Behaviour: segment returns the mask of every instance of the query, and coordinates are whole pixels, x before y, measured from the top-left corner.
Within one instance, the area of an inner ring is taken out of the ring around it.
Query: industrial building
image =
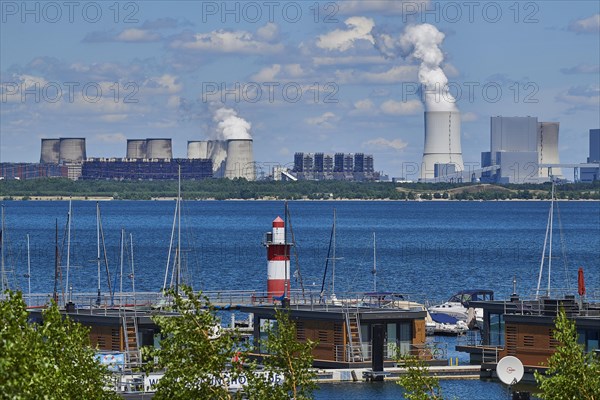
[[[130,180],[174,180],[178,179],[179,167],[181,172],[181,178],[188,180],[202,180],[212,177],[212,161],[207,159],[118,159],[92,158],[85,161],[82,165],[82,170],[81,179],[107,179]]]
[[[20,179],[18,180],[35,179],[49,177],[68,177],[68,170],[67,166],[56,164],[30,163],[0,163],[0,177],[4,179]]]
[[[374,165],[373,156],[369,154],[359,153],[336,153],[333,155],[321,153],[309,153],[297,152],[294,156],[294,167],[290,172],[296,178],[300,180],[335,180],[358,181],[368,181],[379,180],[380,174],[374,171]]]
[[[600,163],[600,129],[590,129],[589,134],[589,156],[587,159],[588,164],[596,163]],[[579,179],[584,182],[590,182],[600,180],[600,165],[594,167],[581,167]]]
[[[548,170],[540,167],[540,164],[559,164],[558,148],[559,122],[538,122],[538,118],[529,116],[523,117],[506,117],[499,116],[490,118],[490,151],[481,153],[481,165],[484,170],[480,180],[497,183],[540,183],[549,180]],[[560,168],[556,168],[552,170],[553,177],[560,177],[561,173]]]

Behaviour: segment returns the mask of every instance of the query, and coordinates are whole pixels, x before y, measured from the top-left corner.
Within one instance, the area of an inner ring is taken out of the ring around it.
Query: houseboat
[[[296,323],[296,339],[301,342],[311,339],[317,343],[313,351],[314,368],[365,368],[371,366],[374,354],[383,353],[384,366],[392,368],[398,361],[398,356],[407,355],[414,355],[432,364],[447,365],[447,359],[440,358],[426,343],[426,329],[425,320],[427,313],[424,309],[383,308],[376,305],[364,306],[347,306],[343,301],[341,305],[316,303],[312,304],[292,304],[287,307],[290,319]],[[256,344],[255,354],[259,358],[267,353],[260,343],[266,338],[268,328],[276,319],[276,311],[282,305],[264,304],[266,305],[242,306],[241,311],[253,314],[254,322],[253,340]]]
[[[523,300],[514,294],[509,301],[498,301],[472,302],[473,306],[483,308],[483,326],[480,332],[480,337],[467,343],[456,346],[456,350],[470,353],[470,364],[481,364],[483,376],[495,377],[496,365],[501,358],[510,355],[518,358],[524,364],[526,380],[533,381],[533,372],[545,370],[548,359],[555,351],[559,344],[553,335],[556,317],[561,307],[565,310],[567,317],[575,323],[578,335],[578,341],[586,352],[599,351],[600,331],[600,302],[583,298],[576,299],[574,295],[566,295],[561,298],[541,297],[530,300]]]

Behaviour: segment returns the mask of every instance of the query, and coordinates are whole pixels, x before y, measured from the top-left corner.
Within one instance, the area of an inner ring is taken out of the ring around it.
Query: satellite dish
[[[500,380],[504,383],[508,385],[513,385],[519,382],[523,378],[524,372],[524,368],[522,362],[517,358],[513,356],[504,356],[498,363],[496,369],[497,374]]]

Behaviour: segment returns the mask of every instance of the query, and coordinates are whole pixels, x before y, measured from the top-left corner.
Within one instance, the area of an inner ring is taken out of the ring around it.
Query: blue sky
[[[480,162],[480,152],[489,149],[489,116],[538,116],[541,121],[560,121],[559,154],[562,162],[583,162],[588,152],[588,129],[600,127],[600,4],[596,1],[493,2],[361,1],[329,2],[194,2],[190,1],[100,2],[1,2],[0,63],[1,97],[0,108],[0,158],[1,162],[39,161],[41,137],[85,137],[89,157],[124,157],[128,138],[172,137],[175,157],[185,157],[187,141],[218,138],[213,112],[222,107],[232,108],[251,125],[256,161],[267,171],[270,165],[292,163],[294,152],[363,152],[375,155],[375,168],[393,176],[401,176],[407,163],[420,162],[423,145],[423,104],[412,89],[419,83],[417,59],[383,52],[377,37],[399,38],[408,25],[430,23],[446,36],[440,46],[444,56],[442,65],[462,116],[462,148],[465,162]]]

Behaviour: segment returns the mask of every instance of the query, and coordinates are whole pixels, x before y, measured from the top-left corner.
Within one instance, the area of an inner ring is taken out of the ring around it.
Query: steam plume
[[[445,38],[444,34],[431,24],[408,25],[398,40],[384,33],[374,35],[376,42],[375,47],[386,57],[395,57],[400,56],[421,61],[418,74],[424,95],[425,106],[428,111],[458,111],[453,97],[448,91],[447,85],[448,80],[440,65],[444,59],[440,46]]]
[[[251,140],[252,138],[249,131],[251,128],[251,123],[238,116],[235,110],[223,107],[218,109],[214,112],[213,119],[217,124],[216,131],[217,131],[218,139],[222,140],[241,139]]]

